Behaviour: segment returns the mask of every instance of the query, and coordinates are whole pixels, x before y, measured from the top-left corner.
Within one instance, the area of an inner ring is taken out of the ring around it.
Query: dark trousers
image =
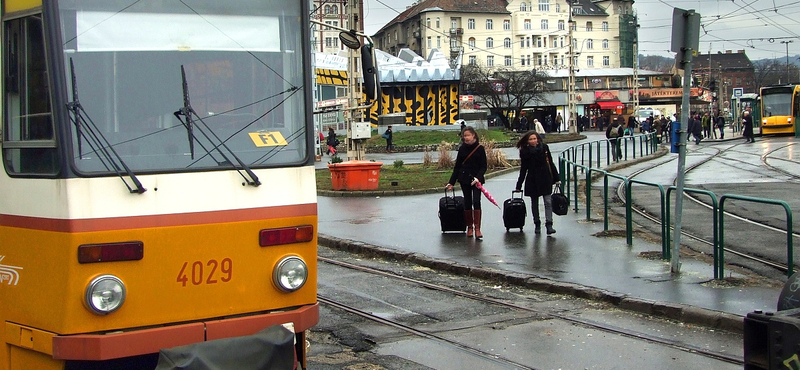
[[[462,193],[463,194],[465,210],[481,210],[481,191],[477,187],[471,186],[468,182],[467,184],[461,183]]]

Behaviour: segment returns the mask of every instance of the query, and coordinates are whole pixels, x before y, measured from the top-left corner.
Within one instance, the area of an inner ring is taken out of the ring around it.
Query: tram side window
[[[30,175],[55,174],[59,168],[55,140],[48,71],[46,61],[43,28],[41,14],[5,21],[4,48],[4,102],[3,159],[6,170],[9,174]]]

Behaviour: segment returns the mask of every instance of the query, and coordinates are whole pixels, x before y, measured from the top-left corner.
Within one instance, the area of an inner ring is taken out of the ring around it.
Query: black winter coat
[[[520,149],[521,168],[515,189],[522,190],[523,180],[524,182],[524,195],[534,197],[552,194],[553,183],[560,181],[559,173],[554,163],[548,145],[543,143],[535,147],[531,146],[526,146]]]
[[[471,145],[463,144],[459,147],[453,172],[448,183],[454,185],[456,180],[461,184],[462,188],[469,187],[474,177],[477,178],[482,185],[485,181],[484,175],[487,169],[487,160],[485,148],[477,142]],[[472,155],[465,161],[465,160],[474,149],[476,149]]]

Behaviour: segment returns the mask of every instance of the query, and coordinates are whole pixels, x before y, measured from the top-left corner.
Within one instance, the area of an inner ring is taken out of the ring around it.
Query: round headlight
[[[94,313],[102,315],[108,314],[120,308],[124,302],[126,295],[126,290],[122,281],[114,275],[103,275],[94,279],[87,287],[85,296],[86,304]]]
[[[308,269],[306,264],[301,258],[294,256],[290,256],[279,261],[274,270],[274,281],[277,286],[284,291],[291,292],[298,290],[304,285],[308,277]]]

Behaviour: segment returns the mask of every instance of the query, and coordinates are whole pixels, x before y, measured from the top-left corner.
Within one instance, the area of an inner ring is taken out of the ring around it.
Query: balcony
[[[463,28],[451,28],[450,30],[450,34],[458,35],[462,35],[463,33]]]

